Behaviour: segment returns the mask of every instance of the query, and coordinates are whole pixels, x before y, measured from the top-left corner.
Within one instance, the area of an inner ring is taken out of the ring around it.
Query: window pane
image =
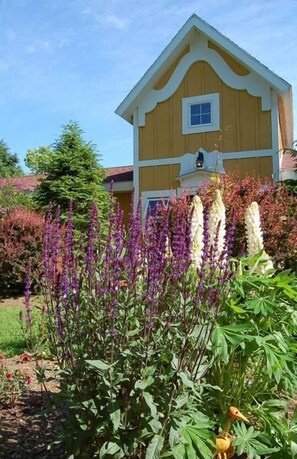
[[[205,114],[201,115],[202,117],[202,123],[200,124],[210,124],[211,122],[211,114]]]
[[[201,115],[199,114],[197,115],[191,115],[191,125],[200,125],[201,123]]]
[[[211,104],[210,102],[207,102],[203,103],[190,105],[190,125],[193,126],[201,125],[206,124],[210,124],[211,122]]]
[[[193,104],[195,105],[191,105],[191,116],[194,115],[200,114],[201,112],[201,105],[203,104]]]
[[[205,103],[201,104],[202,108],[201,106],[202,110],[202,114],[210,114],[211,112],[211,104],[209,103]]]

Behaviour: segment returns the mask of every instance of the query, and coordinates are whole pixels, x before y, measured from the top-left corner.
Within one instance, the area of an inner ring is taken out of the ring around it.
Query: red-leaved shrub
[[[259,204],[260,210],[265,249],[268,254],[272,257],[276,267],[297,269],[297,197],[289,193],[284,186],[270,182],[264,183],[257,178],[249,177],[241,179],[235,175],[227,175],[218,183],[205,184],[199,188],[198,193],[205,205],[212,202],[215,189],[221,189],[223,200],[226,207],[227,219],[229,223],[233,215],[237,223],[235,249],[236,255],[244,247],[245,241],[245,234],[244,215],[247,207],[251,202],[255,201]]]
[[[19,207],[15,207],[4,217],[0,219],[0,296],[12,294],[22,293],[24,289],[24,284],[26,267],[30,262],[32,274],[36,276],[41,265],[42,251],[44,228],[44,216],[35,212]]]

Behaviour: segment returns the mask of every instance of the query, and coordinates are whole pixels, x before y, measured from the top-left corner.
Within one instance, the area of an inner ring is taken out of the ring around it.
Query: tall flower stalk
[[[198,195],[193,198],[190,212],[191,220],[191,258],[193,266],[198,269],[201,267],[203,253],[204,241],[203,243],[204,225],[204,213],[202,201]]]
[[[261,227],[261,221],[259,207],[257,202],[252,202],[248,207],[245,214],[246,240],[247,238],[248,257],[253,260],[254,260],[252,265],[255,271],[263,275],[268,270],[273,268],[273,264],[268,254],[264,251],[263,235]],[[254,259],[258,256],[260,257],[256,262]]]
[[[222,199],[220,190],[215,190],[215,196],[210,208],[209,222],[210,240],[210,249],[213,253],[215,258],[218,259],[224,250],[226,229],[226,220],[225,207]]]

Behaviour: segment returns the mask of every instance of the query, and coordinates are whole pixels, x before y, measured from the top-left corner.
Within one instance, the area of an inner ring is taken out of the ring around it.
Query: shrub
[[[13,208],[17,207],[21,207],[30,210],[34,210],[35,206],[34,204],[32,195],[22,192],[17,191],[13,186],[9,185],[0,189],[0,218],[6,216]]]
[[[95,207],[91,213],[87,244],[75,242],[71,214],[68,221],[65,237],[61,241],[58,220],[47,221],[43,257],[47,328],[51,351],[60,368],[58,375],[61,386],[59,400],[64,413],[62,437],[70,457],[89,458],[103,457],[149,459],[163,457],[212,459],[215,450],[214,437],[214,421],[222,423],[227,405],[235,400],[247,413],[261,415],[259,422],[262,430],[248,431],[236,427],[238,451],[248,451],[252,457],[276,452],[283,459],[291,446],[288,426],[273,430],[274,408],[269,423],[265,419],[265,410],[281,403],[285,412],[285,401],[297,387],[294,356],[296,349],[292,336],[296,323],[294,311],[296,296],[296,281],[287,273],[274,276],[273,270],[258,275],[256,267],[268,265],[262,254],[251,260],[251,269],[241,276],[240,265],[231,266],[230,257],[234,228],[231,224],[225,237],[224,206],[217,192],[209,211],[201,206],[197,198],[191,212],[187,210],[185,197],[173,204],[172,211],[162,205],[157,218],[148,217],[143,230],[139,211],[131,217],[129,234],[124,231],[120,211],[111,207],[107,238],[102,240]],[[256,235],[260,246],[261,233],[258,227]],[[284,310],[283,323],[279,321],[280,310]],[[30,303],[26,301],[27,314],[31,314]],[[254,392],[245,396],[251,386]]]
[[[272,258],[276,266],[280,268],[289,268],[297,270],[297,197],[288,191],[284,186],[270,182],[262,183],[259,179],[252,177],[247,177],[243,179],[239,179],[236,175],[229,175],[221,179],[220,183],[214,183],[200,187],[198,193],[204,203],[210,203],[213,198],[214,192],[217,188],[221,190],[226,208],[227,218],[228,224],[234,217],[236,225],[235,255],[238,255],[244,249],[245,239],[244,214],[246,209],[249,204],[254,201],[258,203],[260,208],[265,247],[266,251]]]
[[[0,282],[1,296],[22,293],[24,289],[25,270],[28,263],[30,263],[33,275],[37,276],[40,269],[40,265],[42,257],[42,251],[44,228],[44,216],[33,211],[30,211],[23,208],[16,207],[0,220]]]

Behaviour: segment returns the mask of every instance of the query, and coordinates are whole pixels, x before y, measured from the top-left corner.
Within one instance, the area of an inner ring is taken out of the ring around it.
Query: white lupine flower
[[[204,246],[203,239],[204,224],[203,209],[203,205],[200,198],[197,194],[192,200],[191,211],[191,257],[192,263],[195,268],[200,268],[201,264],[203,247]]]
[[[245,214],[245,218],[246,234],[248,250],[248,257],[253,258],[258,255],[262,252],[261,260],[266,261],[266,263],[259,263],[256,268],[256,272],[264,274],[268,270],[273,268],[273,264],[268,254],[264,251],[263,236],[261,227],[261,223],[259,207],[257,202],[252,202],[248,207]]]
[[[248,257],[252,258],[257,255],[264,250],[263,239],[261,227],[261,224],[259,208],[257,202],[252,202],[248,207],[245,214],[245,220],[246,232],[248,251]]]
[[[214,244],[217,237],[217,252],[216,257],[219,257],[223,250],[225,242],[226,222],[225,207],[221,195],[220,190],[215,190],[215,198],[212,204],[210,209],[209,222],[210,246]]]

